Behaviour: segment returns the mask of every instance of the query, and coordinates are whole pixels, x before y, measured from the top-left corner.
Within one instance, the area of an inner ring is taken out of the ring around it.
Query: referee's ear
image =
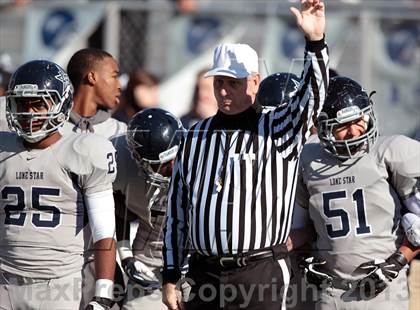
[[[258,91],[259,86],[261,79],[261,75],[258,73],[254,73],[248,78],[251,80],[251,84],[250,87],[252,88],[251,91],[253,95],[256,95]]]

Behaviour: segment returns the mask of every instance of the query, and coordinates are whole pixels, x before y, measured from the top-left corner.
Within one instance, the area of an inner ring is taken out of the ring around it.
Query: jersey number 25
[[[40,196],[60,196],[60,189],[54,188],[32,187],[31,196],[31,204],[32,208],[41,212],[36,212],[32,213],[32,223],[35,227],[44,228],[56,228],[60,223],[61,212],[57,207],[49,205],[40,205]],[[5,210],[5,216],[4,225],[11,225],[24,226],[26,217],[28,213],[24,212],[25,206],[25,192],[21,187],[13,186],[5,186],[1,192],[2,199],[8,199],[8,197],[12,195],[16,196],[17,200],[16,205],[9,204],[5,205],[4,212]],[[42,219],[41,214],[44,216],[49,215],[48,219]]]

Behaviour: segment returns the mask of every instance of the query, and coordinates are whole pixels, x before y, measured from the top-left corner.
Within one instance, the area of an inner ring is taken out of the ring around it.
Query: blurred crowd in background
[[[0,95],[4,92],[11,73],[17,66],[31,59],[46,59],[54,61],[65,68],[70,56],[79,48],[92,47],[103,49],[111,53],[119,62],[123,93],[121,102],[113,117],[125,122],[135,113],[143,108],[159,106],[170,111],[180,118],[187,127],[197,120],[215,114],[216,108],[210,80],[202,79],[202,73],[211,64],[212,50],[220,42],[247,42],[257,50],[260,56],[260,70],[264,77],[279,71],[291,72],[300,75],[299,70],[304,43],[296,29],[288,11],[290,6],[297,5],[297,1],[251,0],[139,0],[133,1],[77,0],[70,3],[59,0],[0,0]],[[334,50],[331,66],[344,75],[351,77],[365,85],[368,91],[378,91],[373,98],[380,122],[387,125],[382,127],[382,134],[404,134],[414,137],[420,132],[420,109],[418,98],[420,94],[420,2],[413,0],[396,1],[386,0],[335,0],[326,2],[330,13],[327,21],[330,25],[327,35],[330,48]]]

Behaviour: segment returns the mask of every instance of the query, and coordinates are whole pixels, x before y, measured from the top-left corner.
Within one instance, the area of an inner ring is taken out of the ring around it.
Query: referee
[[[190,128],[177,155],[168,196],[168,206],[163,249],[163,301],[169,309],[265,309],[285,309],[285,298],[290,276],[285,243],[289,234],[297,175],[298,157],[309,133],[312,121],[321,111],[326,92],[328,79],[328,52],[323,38],[325,28],[324,5],[321,0],[301,0],[301,10],[291,9],[307,39],[303,72],[297,94],[288,105],[264,113],[255,99],[260,80],[257,53],[247,44],[222,44],[215,48],[213,68],[205,75],[213,77],[214,92],[218,103],[218,113],[213,117],[203,120]],[[191,287],[188,303],[184,304],[175,285],[181,277],[180,267],[187,251],[192,251],[186,280]]]

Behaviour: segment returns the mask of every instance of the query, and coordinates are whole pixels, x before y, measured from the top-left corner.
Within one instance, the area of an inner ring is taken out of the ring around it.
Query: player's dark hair
[[[92,70],[104,59],[110,57],[112,58],[112,55],[105,51],[99,49],[93,48],[86,48],[78,51],[72,56],[68,64],[67,69],[68,76],[72,83],[76,92],[80,84],[87,73]]]

